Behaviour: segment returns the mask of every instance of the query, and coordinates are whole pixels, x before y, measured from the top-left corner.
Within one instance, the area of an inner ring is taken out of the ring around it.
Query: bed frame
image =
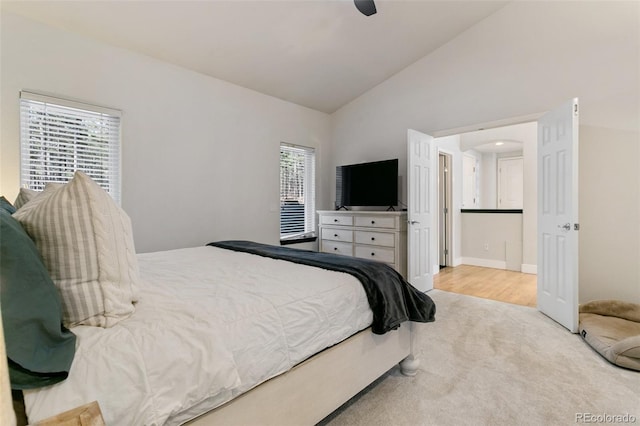
[[[315,425],[399,362],[403,375],[412,376],[416,374],[419,362],[414,356],[414,352],[417,324],[406,322],[398,329],[382,335],[373,334],[370,329],[365,329],[342,342],[315,355],[287,372],[267,381],[221,406],[187,423],[194,426],[233,425]]]

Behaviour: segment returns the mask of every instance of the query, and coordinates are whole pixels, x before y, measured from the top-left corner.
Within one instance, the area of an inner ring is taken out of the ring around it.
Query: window
[[[20,95],[21,155],[21,185],[34,190],[43,190],[46,182],[56,182],[65,183],[71,179],[75,170],[80,170],[87,174],[111,195],[116,202],[120,203],[120,119],[121,115],[119,111],[22,91]]]
[[[315,238],[315,150],[311,148],[281,143],[280,148],[280,238],[282,244]]]

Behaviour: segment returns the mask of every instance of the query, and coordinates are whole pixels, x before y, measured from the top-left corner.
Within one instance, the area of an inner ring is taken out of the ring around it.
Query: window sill
[[[280,239],[280,245],[288,245],[302,243],[310,242],[314,242],[317,240],[317,236],[303,236],[303,237],[287,239],[285,240]]]

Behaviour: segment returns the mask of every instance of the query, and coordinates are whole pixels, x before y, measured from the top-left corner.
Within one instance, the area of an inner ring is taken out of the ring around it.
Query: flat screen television
[[[377,206],[392,207],[398,204],[398,159],[339,166],[336,169],[336,208],[351,206]]]

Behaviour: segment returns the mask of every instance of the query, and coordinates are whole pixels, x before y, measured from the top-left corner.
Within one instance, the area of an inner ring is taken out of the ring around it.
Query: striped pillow
[[[61,295],[63,306],[63,322],[65,326],[85,325],[110,327],[133,313],[138,277],[138,269],[130,220],[124,211],[118,207],[110,196],[84,173],[76,172],[73,179],[66,185],[42,193],[34,206],[17,211],[14,215],[34,241]]]

